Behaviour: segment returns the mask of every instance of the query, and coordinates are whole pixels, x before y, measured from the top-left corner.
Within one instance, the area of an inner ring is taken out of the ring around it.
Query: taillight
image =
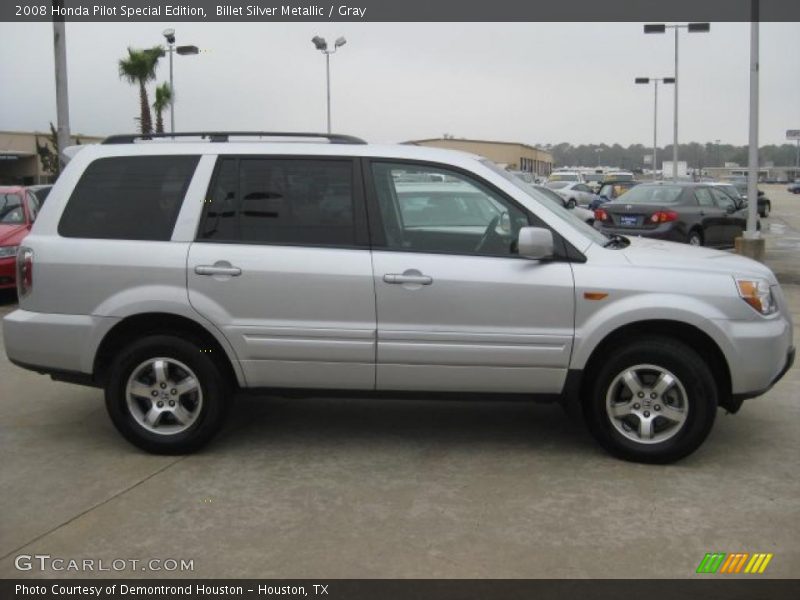
[[[656,211],[650,218],[651,223],[663,223],[675,221],[679,219],[678,213],[671,211]]]
[[[608,216],[607,212],[603,209],[599,208],[595,209],[594,213],[596,222],[597,221],[604,221],[608,220]]]
[[[22,297],[27,295],[31,292],[33,283],[33,250],[29,248],[20,247],[17,256],[17,280],[18,296]]]

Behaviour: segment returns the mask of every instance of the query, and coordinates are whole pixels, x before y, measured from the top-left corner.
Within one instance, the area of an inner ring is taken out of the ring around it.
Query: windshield
[[[624,194],[624,198],[620,198],[617,202],[628,204],[672,204],[677,202],[683,190],[682,186],[668,185],[640,185],[633,188]]]
[[[565,208],[561,202],[556,203],[545,193],[547,189],[540,186],[533,186],[526,183],[491,161],[485,159],[480,162],[509,181],[538,203],[537,204],[574,228],[595,243],[605,245],[608,240],[606,236],[586,223],[571,211]]]
[[[553,182],[551,181],[556,181],[575,182],[580,180],[576,174],[567,173],[553,173],[548,177],[548,181]]]
[[[568,186],[570,182],[560,181],[548,181],[546,184],[547,187],[551,189],[560,189],[564,188]]]
[[[0,193],[0,223],[11,224],[23,224],[25,220],[21,197],[17,194],[11,193]]]

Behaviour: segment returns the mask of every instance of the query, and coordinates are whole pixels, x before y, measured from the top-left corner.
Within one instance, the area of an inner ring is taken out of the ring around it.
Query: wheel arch
[[[644,336],[656,336],[669,338],[685,343],[707,359],[709,367],[718,387],[719,405],[731,412],[736,412],[742,403],[732,399],[732,382],[731,373],[724,352],[710,335],[694,325],[681,321],[665,319],[655,319],[632,322],[621,326],[608,333],[592,350],[582,371],[579,384],[572,387],[578,394],[578,400],[585,397],[588,389],[605,356],[614,351],[614,348],[632,339],[640,339]]]
[[[245,386],[245,379],[235,355],[225,339],[205,326],[185,316],[172,313],[158,312],[149,312],[127,316],[114,325],[104,336],[95,354],[92,371],[94,380],[102,386],[105,382],[105,378],[114,356],[128,343],[145,335],[169,333],[191,338],[207,347],[229,381],[240,386]]]

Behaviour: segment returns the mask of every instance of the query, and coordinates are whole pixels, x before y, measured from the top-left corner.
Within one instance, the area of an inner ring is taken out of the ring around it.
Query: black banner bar
[[[267,598],[334,600],[551,600],[617,600],[624,598],[655,600],[721,599],[726,600],[796,600],[800,595],[800,580],[772,580],[750,575],[741,578],[710,575],[705,578],[688,580],[179,580],[114,580],[110,579],[80,580],[0,580],[0,597],[4,600],[35,598],[42,600],[71,600],[87,598],[102,600],[179,600],[183,598],[225,598],[233,600]]]
[[[337,2],[305,0],[64,0],[58,15],[53,13],[52,0],[3,0],[0,4],[0,21],[14,22],[33,21],[49,21],[54,17],[63,17],[66,21],[99,22],[290,22],[322,22],[326,21],[375,22],[597,22],[685,21],[748,22],[751,17],[751,0],[401,0],[346,0]],[[800,21],[800,3],[796,0],[760,0],[761,21]]]

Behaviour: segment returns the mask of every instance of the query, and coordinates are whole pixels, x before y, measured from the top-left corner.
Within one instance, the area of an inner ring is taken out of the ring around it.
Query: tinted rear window
[[[627,204],[670,204],[675,203],[679,200],[683,188],[679,186],[659,185],[640,185],[630,189],[618,200]]]
[[[215,179],[212,183],[198,239],[210,241],[296,245],[353,246],[355,242],[355,221],[353,199],[353,162],[349,159],[342,160],[286,159],[259,157],[230,158],[221,159]]]
[[[66,237],[164,241],[169,240],[184,197],[199,158],[195,156],[139,156],[103,158],[92,162],[81,177],[70,198],[59,223],[59,234]]]

